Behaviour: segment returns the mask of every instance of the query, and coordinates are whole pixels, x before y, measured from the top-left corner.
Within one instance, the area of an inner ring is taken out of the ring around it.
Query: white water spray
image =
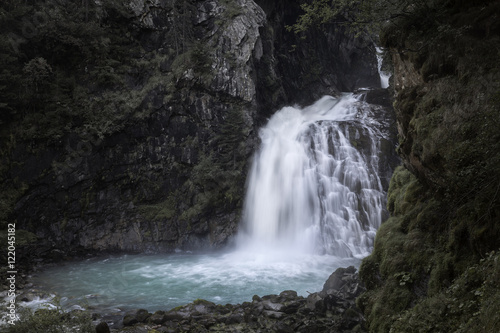
[[[348,94],[340,98],[324,97],[311,106],[303,109],[286,107],[276,113],[260,131],[261,147],[255,156],[249,177],[244,216],[243,246],[249,246],[255,250],[309,253],[325,253],[339,257],[363,257],[370,253],[376,229],[381,225],[385,197],[378,174],[378,150],[379,140],[372,125],[374,120],[367,117],[368,105],[352,94]]]
[[[383,56],[383,49],[379,47],[376,47],[376,53],[378,68],[378,70],[380,78],[381,88],[385,89],[389,87],[389,80],[391,76],[390,74],[382,70]]]
[[[378,158],[379,144],[384,132],[376,114],[381,109],[363,102],[360,97],[350,94],[339,98],[325,97],[306,109],[287,107],[277,112],[260,132],[262,144],[256,155],[248,182],[244,225],[240,247],[233,252],[196,254],[180,253],[173,255],[129,255],[107,258],[96,258],[61,266],[56,266],[38,273],[33,284],[41,286],[46,293],[59,293],[63,308],[70,309],[82,301],[103,313],[116,314],[117,308],[122,310],[144,308],[150,311],[165,310],[202,298],[219,304],[238,303],[250,300],[253,295],[277,294],[286,289],[295,290],[302,296],[321,289],[327,277],[338,267],[358,266],[361,258],[371,251],[375,231],[381,223],[385,198],[378,174]]]

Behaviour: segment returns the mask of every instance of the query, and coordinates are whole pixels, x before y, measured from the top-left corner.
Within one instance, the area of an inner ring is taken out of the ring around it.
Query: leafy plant
[[[6,329],[5,333],[37,333],[41,332],[52,333],[70,333],[74,332],[87,333],[91,333],[95,332],[91,317],[89,313],[85,311],[73,311],[69,313],[62,311],[61,307],[51,308],[41,308],[34,311],[28,308],[21,308],[18,308],[19,320],[15,321],[14,325],[9,324]]]

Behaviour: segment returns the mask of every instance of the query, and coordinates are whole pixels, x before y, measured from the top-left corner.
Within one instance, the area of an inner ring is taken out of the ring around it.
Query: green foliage
[[[198,41],[189,45],[186,51],[175,58],[172,64],[174,79],[178,82],[183,79],[192,80],[203,85],[208,85],[211,81],[213,75],[211,68],[212,59],[210,57],[209,50],[206,45]]]
[[[292,31],[297,34],[301,34],[305,32],[313,26],[318,26],[331,23],[336,16],[339,15],[340,11],[339,9],[334,7],[333,1],[329,0],[315,0],[311,3],[304,3],[300,6],[304,13],[300,16],[295,24],[291,26],[286,26],[287,31]],[[301,37],[305,38],[304,36]]]
[[[304,13],[299,17],[294,25],[286,27],[288,31],[293,31],[297,34],[303,34],[313,27],[319,27],[331,24],[335,24],[346,27],[351,31],[357,34],[368,32],[376,35],[383,29],[387,31],[400,28],[402,22],[407,22],[410,20],[424,25],[438,20],[435,13],[445,7],[445,3],[432,0],[421,0],[417,1],[403,0],[390,1],[368,0],[353,1],[349,0],[310,0],[301,4],[301,8]]]
[[[139,211],[146,219],[151,221],[171,219],[175,215],[176,209],[175,201],[175,197],[172,193],[167,199],[157,204],[149,205],[142,205],[138,207]]]
[[[243,117],[243,109],[236,107],[227,110],[223,123],[217,131],[211,147],[200,147],[196,138],[187,137],[181,145],[181,149],[191,149],[195,148],[201,152],[192,165],[177,164],[176,168],[178,172],[188,174],[189,178],[185,181],[181,187],[170,193],[167,199],[156,204],[144,204],[139,206],[139,212],[150,221],[162,221],[174,218],[191,222],[210,215],[217,214],[219,210],[240,208],[242,204],[244,191],[245,171],[247,160],[247,154],[244,148],[248,130]]]
[[[390,332],[459,332],[468,333],[493,332],[500,327],[500,319],[498,315],[500,311],[500,289],[497,282],[500,277],[500,255],[493,251],[477,263],[471,266],[455,279],[449,287],[434,295],[423,300],[410,311],[405,312],[393,325]]]
[[[373,252],[361,265],[360,275],[370,290],[358,300],[368,319],[371,332],[478,332],[495,330],[499,319],[487,316],[498,310],[499,287],[491,285],[490,275],[497,278],[496,256],[490,253],[499,247],[500,227],[499,221],[500,211],[500,139],[498,130],[500,122],[498,51],[499,39],[487,31],[499,31],[499,24],[490,24],[499,5],[490,1],[463,3],[420,1],[413,10],[415,17],[397,16],[382,29],[381,39],[385,46],[391,47],[404,64],[415,69],[416,80],[398,87],[395,108],[400,129],[400,144],[398,149],[405,164],[412,172],[399,167],[394,173],[388,193],[388,208],[392,215],[378,231]],[[405,308],[388,307],[383,304],[401,304],[401,289],[407,289],[409,300]]]
[[[131,99],[117,92],[123,88],[130,69],[130,57],[124,57],[140,47],[137,42],[127,37],[128,33],[123,27],[112,24],[112,20],[120,20],[119,16],[107,16],[105,10],[112,12],[113,7],[120,7],[118,3],[111,1],[104,1],[99,4],[87,1],[74,1],[58,2],[51,1],[30,6],[21,3],[15,6],[7,4],[1,6],[0,25],[3,29],[0,35],[0,45],[5,50],[0,57],[10,66],[2,67],[3,74],[0,80],[0,92],[3,102],[0,106],[4,110],[0,116],[3,122],[11,124],[10,131],[16,133],[17,137],[26,140],[41,140],[51,142],[58,140],[65,134],[74,130],[100,136],[108,135],[120,129],[121,125],[140,102],[129,103]],[[95,99],[87,96],[98,95]],[[11,81],[9,85],[3,79]],[[121,12],[116,8],[115,14]]]
[[[33,311],[28,308],[18,308],[20,319],[14,323],[16,325],[8,325],[6,329],[5,333],[37,333],[41,332],[52,333],[69,333],[74,332],[87,333],[91,333],[95,332],[90,314],[84,311],[73,311],[69,313],[63,312],[60,307],[55,308],[56,309],[43,308]]]
[[[197,162],[190,172],[190,177],[175,196],[185,204],[186,198],[191,198],[187,207],[182,209],[181,219],[189,221],[203,215],[211,215],[222,209],[233,209],[241,207],[243,199],[244,179],[247,157],[244,147],[245,138],[248,130],[243,118],[243,110],[239,108],[233,108],[228,110],[223,123],[216,135],[213,144],[218,148],[216,152],[202,153]],[[182,203],[178,202],[177,207],[181,207]]]

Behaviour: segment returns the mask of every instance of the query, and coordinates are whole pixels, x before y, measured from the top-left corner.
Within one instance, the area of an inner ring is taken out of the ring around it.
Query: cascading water
[[[371,251],[375,232],[381,223],[384,204],[384,194],[378,173],[378,148],[380,136],[373,124],[375,120],[369,117],[369,109],[359,96],[348,94],[340,98],[325,96],[313,105],[304,109],[286,107],[275,114],[260,132],[261,147],[255,156],[249,178],[244,217],[244,245],[269,251],[279,248],[308,253],[324,253],[341,257],[363,257]]]
[[[144,308],[150,311],[165,310],[200,298],[222,304],[247,302],[254,295],[276,294],[288,289],[296,290],[299,295],[306,296],[308,292],[320,290],[324,282],[336,268],[359,264],[361,258],[371,251],[375,231],[381,223],[385,201],[379,174],[387,163],[379,153],[380,143],[389,137],[388,125],[383,118],[383,108],[364,103],[362,95],[346,94],[339,98],[325,97],[307,108],[285,107],[274,115],[260,133],[262,144],[256,153],[248,181],[247,195],[238,247],[230,252],[206,253],[197,254],[182,252],[170,255],[133,255],[91,259],[48,269],[39,273],[33,282],[37,287],[46,292],[60,294],[62,306],[71,309],[81,303],[85,303],[105,313],[113,313],[133,308]]]
[[[389,87],[389,80],[391,75],[388,73],[382,70],[383,58],[383,49],[379,47],[376,47],[376,53],[378,66],[378,72],[379,72],[381,88],[385,88],[384,89]]]

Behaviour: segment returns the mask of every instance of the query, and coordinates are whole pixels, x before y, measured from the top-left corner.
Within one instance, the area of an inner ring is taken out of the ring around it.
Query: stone
[[[96,325],[95,329],[96,333],[110,333],[110,329],[107,323],[103,321],[100,322],[100,323]]]
[[[144,323],[151,315],[147,310],[143,309],[139,309],[135,310],[127,311],[123,319],[123,325],[126,326],[131,326],[138,323]]]
[[[125,315],[122,321],[124,326],[132,326],[138,323],[138,321],[136,317],[132,315]]]
[[[149,322],[156,324],[162,324],[167,320],[166,318],[165,311],[157,311],[151,315],[148,319],[148,323]]]
[[[270,318],[275,319],[280,319],[284,317],[285,315],[285,313],[277,311],[268,310],[264,310],[262,314]]]
[[[288,290],[281,292],[279,295],[280,298],[289,299],[294,299],[298,297],[297,294],[297,292],[292,290]]]
[[[244,315],[241,313],[232,313],[225,319],[225,323],[229,325],[234,324],[239,324],[243,322],[244,322]]]
[[[331,289],[339,291],[347,284],[347,280],[350,276],[356,272],[356,269],[352,266],[346,268],[339,268],[333,273],[332,273],[323,286],[321,293],[322,297],[326,296],[329,290]]]
[[[262,304],[264,307],[264,309],[269,310],[276,311],[280,311],[283,309],[284,305],[279,303],[274,303],[269,300],[266,300],[262,302]]]
[[[30,187],[15,203],[14,212],[20,228],[35,230],[40,239],[59,246],[52,254],[54,260],[63,260],[67,252],[79,249],[99,251],[104,250],[170,252],[177,248],[201,250],[219,248],[225,245],[236,233],[243,194],[232,201],[240,204],[210,206],[195,214],[189,221],[179,218],[187,208],[186,202],[195,202],[199,193],[187,184],[202,156],[221,153],[214,143],[230,109],[241,109],[244,121],[242,142],[241,169],[246,169],[247,163],[258,142],[256,128],[274,111],[285,105],[309,103],[325,94],[334,94],[363,83],[369,84],[379,78],[371,72],[376,65],[375,56],[366,42],[333,27],[323,31],[313,29],[307,39],[303,40],[285,30],[285,25],[302,12],[298,1],[237,0],[233,1],[209,0],[194,1],[184,22],[200,45],[206,67],[199,71],[193,63],[180,72],[178,56],[189,57],[189,48],[174,50],[171,33],[176,13],[170,2],[159,0],[132,0],[130,4],[130,16],[120,24],[129,24],[130,36],[140,46],[130,54],[131,63],[140,62],[140,66],[131,68],[125,79],[128,85],[115,93],[123,95],[137,95],[135,112],[117,126],[119,130],[100,136],[86,138],[85,133],[69,132],[52,144],[42,146],[35,155],[28,145],[19,143],[13,150],[5,173]],[[236,180],[234,185],[244,187],[244,175]],[[174,208],[167,212],[160,210],[167,202]],[[172,197],[187,198],[172,203],[167,201]],[[193,41],[176,40],[176,44],[189,44]],[[297,45],[297,52],[290,52],[293,45]],[[321,77],[308,74],[320,71]],[[30,221],[39,220],[35,228]],[[160,223],[163,227],[152,234]],[[103,17],[111,14],[103,10]]]
[[[321,311],[323,306],[323,299],[320,295],[319,293],[313,293],[309,295],[308,296],[306,302],[306,307],[311,310],[317,310]]]
[[[164,317],[166,321],[178,321],[182,320],[187,317],[187,314],[183,312],[177,311],[170,311],[166,313],[165,313]]]

